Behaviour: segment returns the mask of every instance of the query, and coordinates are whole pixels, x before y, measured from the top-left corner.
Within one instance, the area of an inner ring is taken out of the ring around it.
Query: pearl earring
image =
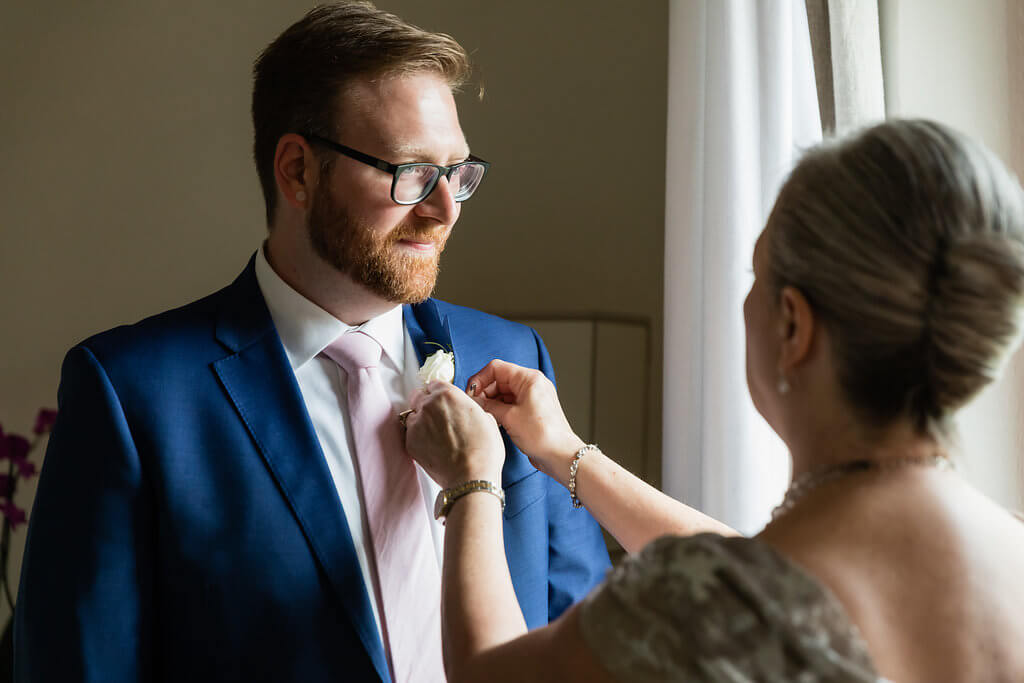
[[[306,199],[306,193],[303,191],[298,191],[295,196],[297,201],[305,201]]]
[[[791,390],[791,386],[787,379],[784,375],[780,375],[777,385],[777,390],[779,394],[783,395],[787,394]]]

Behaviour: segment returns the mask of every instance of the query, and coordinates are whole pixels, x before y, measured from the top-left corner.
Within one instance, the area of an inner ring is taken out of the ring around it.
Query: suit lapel
[[[320,446],[293,373],[259,289],[251,259],[246,269],[227,291],[217,326],[217,339],[234,353],[212,364],[213,368],[303,531],[312,551],[344,605],[359,636],[382,680],[390,680],[384,651],[374,619],[347,522]]]
[[[424,303],[404,306],[404,317],[406,326],[421,365],[428,356],[438,350],[437,344],[441,344],[453,352],[455,359],[455,386],[465,389],[470,376],[476,373],[497,356],[492,344],[484,343],[484,336],[479,329],[471,330],[473,334],[461,334],[467,329],[467,325],[452,325],[452,315],[444,312],[442,306],[447,306],[454,314],[460,309],[428,298]],[[506,459],[502,473],[502,486],[507,487],[535,471],[528,459],[518,452],[505,431],[501,430],[506,449]]]
[[[422,303],[404,306],[403,311],[404,322],[416,352],[418,363],[422,366],[426,358],[442,348],[453,353],[456,373],[453,383],[463,389],[471,371],[476,370],[469,370],[463,354],[464,349],[456,347],[449,316],[443,314],[434,299],[428,299]]]

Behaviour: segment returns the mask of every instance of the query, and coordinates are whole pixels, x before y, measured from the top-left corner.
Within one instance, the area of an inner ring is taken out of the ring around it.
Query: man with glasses
[[[489,164],[470,154],[451,95],[469,73],[467,54],[452,38],[418,29],[366,3],[348,2],[315,9],[276,39],[257,60],[252,104],[255,160],[264,195],[269,236],[234,283],[197,303],[92,337],[70,351],[62,372],[59,415],[50,443],[31,521],[16,615],[16,676],[19,681],[104,680],[442,681],[439,600],[445,502],[460,492],[442,491],[404,453],[400,419],[422,363],[440,348],[452,352],[457,386],[495,357],[553,372],[540,337],[526,327],[429,298],[437,276],[439,259],[462,207],[484,180]],[[506,461],[494,481],[469,485],[505,499],[504,545],[524,620],[533,628],[559,615],[601,579],[609,563],[597,524],[506,439]]]

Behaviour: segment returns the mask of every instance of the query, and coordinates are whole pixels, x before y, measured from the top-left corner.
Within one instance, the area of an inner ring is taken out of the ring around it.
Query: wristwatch
[[[505,507],[505,498],[503,490],[491,482],[484,480],[471,480],[450,488],[444,489],[439,492],[435,500],[434,513],[435,518],[444,521],[455,501],[465,495],[475,492],[485,492],[495,496],[500,500],[503,512]]]

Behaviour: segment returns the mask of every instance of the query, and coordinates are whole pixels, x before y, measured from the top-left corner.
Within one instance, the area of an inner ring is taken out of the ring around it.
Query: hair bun
[[[968,232],[947,244],[933,279],[926,314],[926,378],[930,405],[918,407],[928,414],[940,416],[958,409],[988,383],[997,378],[1011,351],[1019,341],[1021,306],[1024,301],[1024,245],[1019,224],[1013,231]]]
[[[1024,194],[1016,180],[990,151],[951,129],[930,121],[896,120],[877,125],[838,143],[824,144],[805,155],[783,187],[770,220],[769,243],[771,273],[779,285],[789,284],[803,291],[829,329],[841,385],[853,408],[875,424],[909,416],[921,430],[945,429],[946,419],[997,375],[1018,338],[1024,293]]]

